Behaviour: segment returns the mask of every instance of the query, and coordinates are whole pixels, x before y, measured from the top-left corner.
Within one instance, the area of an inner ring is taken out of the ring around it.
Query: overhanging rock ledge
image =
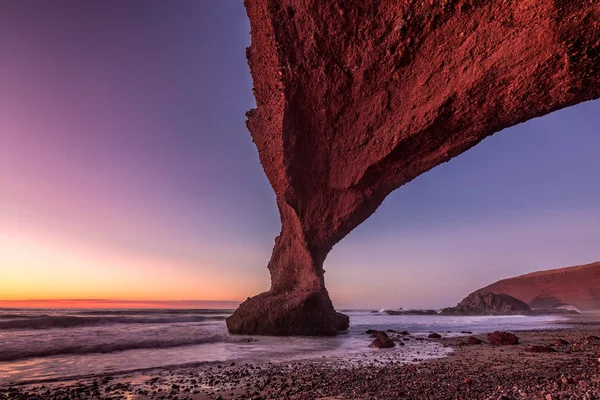
[[[268,267],[271,274],[271,290],[245,301],[227,321],[229,332],[242,334],[303,335],[331,335],[348,326],[348,318],[335,311],[325,287],[323,264],[330,249],[376,210],[390,192],[425,172],[471,148],[486,137],[507,127],[600,96],[600,0],[441,0],[437,1],[407,0],[245,0],[251,27],[252,43],[247,52],[257,106],[249,112],[247,124],[257,148],[262,166],[276,194],[282,225]]]

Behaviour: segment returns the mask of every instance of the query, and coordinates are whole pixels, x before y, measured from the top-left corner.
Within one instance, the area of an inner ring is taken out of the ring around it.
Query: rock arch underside
[[[276,195],[282,226],[268,266],[271,276],[271,290],[246,300],[226,322],[230,333],[285,335],[331,335],[348,326],[348,317],[336,312],[325,287],[323,263],[331,248],[373,213],[389,193],[425,172],[471,148],[493,133],[565,107],[600,97],[600,0],[245,0],[251,27],[252,42],[247,52],[257,106],[248,113],[247,125],[258,150],[260,161]]]

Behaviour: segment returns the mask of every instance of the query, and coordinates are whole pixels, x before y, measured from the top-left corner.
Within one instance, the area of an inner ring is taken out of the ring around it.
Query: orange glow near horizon
[[[26,233],[22,230],[2,228],[0,230],[0,264],[2,271],[0,282],[0,306],[19,303],[26,306],[37,300],[46,304],[70,302],[83,303],[88,307],[98,304],[106,308],[104,301],[78,299],[117,299],[112,306],[121,306],[127,302],[150,302],[147,304],[195,300],[222,301],[235,301],[260,288],[245,287],[244,282],[236,281],[225,269],[210,265],[194,265],[181,261],[167,261],[142,255],[119,252],[113,249],[93,248],[77,243],[50,239],[48,235]]]
[[[201,308],[214,309],[232,309],[238,306],[240,302],[216,301],[133,301],[83,299],[79,300],[73,299],[69,300],[63,299],[55,300],[30,300],[4,301],[0,300],[0,308],[34,308],[57,309],[131,309],[133,308],[146,309],[166,308],[171,309],[179,308],[184,309],[197,309]]]

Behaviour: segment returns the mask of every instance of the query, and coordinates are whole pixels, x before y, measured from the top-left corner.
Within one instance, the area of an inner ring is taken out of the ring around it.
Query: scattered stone
[[[395,343],[390,339],[386,332],[382,331],[376,331],[370,336],[376,339],[369,345],[369,347],[382,348],[391,348],[395,347]]]
[[[570,351],[560,351],[551,356],[522,357],[527,346],[504,349],[493,349],[487,346],[475,349],[462,348],[453,344],[465,339],[459,338],[444,341],[456,349],[454,355],[444,359],[424,361],[429,351],[425,348],[440,346],[426,339],[421,343],[413,341],[410,354],[399,352],[373,351],[364,359],[347,362],[343,360],[310,360],[275,363],[266,362],[254,364],[229,361],[202,366],[163,368],[141,373],[141,379],[132,375],[114,375],[112,380],[99,377],[39,385],[0,386],[0,400],[32,400],[36,399],[65,400],[73,399],[90,400],[114,400],[127,398],[143,400],[239,399],[326,399],[330,400],[353,399],[428,399],[432,400],[461,399],[512,400],[529,399],[533,400],[600,399],[600,383],[597,360],[600,353],[600,341],[586,341],[589,330],[572,331],[568,329],[557,335],[556,331],[523,332],[520,336],[525,343],[553,343],[558,335],[578,346]],[[374,336],[383,337],[382,333],[376,332]],[[410,360],[418,364],[406,365]],[[389,335],[398,340],[397,334]]]
[[[481,340],[475,337],[472,336],[467,339],[467,343],[470,345],[478,345],[484,343]]]
[[[553,348],[549,346],[541,345],[535,345],[527,348],[526,351],[536,353],[546,353],[555,352],[557,351]]]
[[[571,385],[575,383],[574,379],[573,379],[569,377],[564,376],[566,375],[561,375],[561,382],[565,385]]]
[[[518,337],[511,333],[505,332],[496,331],[487,335],[487,338],[490,344],[495,345],[518,345]]]

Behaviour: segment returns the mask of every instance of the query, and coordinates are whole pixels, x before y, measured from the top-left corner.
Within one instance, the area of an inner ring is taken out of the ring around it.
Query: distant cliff
[[[528,313],[531,309],[530,306],[524,302],[512,296],[505,294],[495,294],[491,292],[481,291],[476,291],[468,296],[454,307],[444,308],[441,313],[443,315],[512,315]]]
[[[551,296],[563,302],[574,306],[583,311],[600,309],[600,262],[590,264],[536,272],[499,281],[481,289],[477,292],[490,292],[507,294],[530,304],[538,296]]]

